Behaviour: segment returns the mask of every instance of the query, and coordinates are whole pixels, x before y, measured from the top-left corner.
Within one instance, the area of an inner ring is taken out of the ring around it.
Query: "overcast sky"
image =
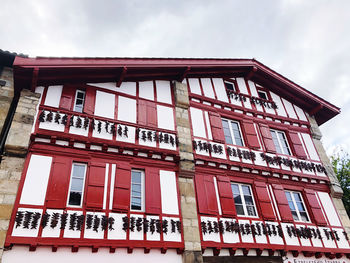
[[[36,56],[95,56],[118,57],[122,56],[143,57],[212,57],[235,58],[254,58],[300,85],[341,108],[342,113],[321,126],[324,137],[323,142],[329,154],[336,146],[343,146],[348,152],[350,148],[349,124],[350,124],[350,0],[339,1],[313,0],[279,0],[269,1],[263,0],[178,1],[157,1],[149,0],[145,1],[59,0],[21,1],[1,0],[0,49]]]

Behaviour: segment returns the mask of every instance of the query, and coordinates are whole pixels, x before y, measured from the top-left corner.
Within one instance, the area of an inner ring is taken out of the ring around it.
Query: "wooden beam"
[[[247,80],[250,80],[258,69],[256,66],[253,66],[252,68],[248,73],[246,77]]]
[[[124,66],[121,73],[119,77],[119,79],[116,84],[117,87],[121,87],[120,86],[126,75],[127,71],[127,67]]]
[[[309,111],[309,115],[312,116],[314,115],[323,108],[323,105],[319,104],[311,110]]]
[[[181,75],[178,80],[180,82],[182,82],[186,77],[190,71],[191,69],[192,68],[188,66],[187,68],[186,66],[186,68]]]
[[[37,85],[38,80],[39,68],[37,67],[36,66],[33,70],[32,78],[31,87],[31,91],[35,91],[35,89]]]

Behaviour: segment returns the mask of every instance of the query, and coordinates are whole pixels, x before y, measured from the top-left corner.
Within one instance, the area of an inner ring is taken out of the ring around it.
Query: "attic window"
[[[268,100],[268,97],[266,92],[262,91],[259,90],[258,93],[258,95],[261,99]]]
[[[226,90],[232,91],[235,92],[236,91],[234,83],[228,82],[226,81],[224,82]]]

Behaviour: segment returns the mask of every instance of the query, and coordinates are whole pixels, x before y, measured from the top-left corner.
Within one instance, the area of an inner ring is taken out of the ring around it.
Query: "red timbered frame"
[[[70,173],[73,162],[79,162],[88,164],[86,173],[87,175],[82,207],[70,207],[66,206],[69,191],[69,181],[65,190],[65,199],[61,201],[65,206],[61,208],[53,208],[59,210],[82,211],[85,216],[87,212],[103,212],[108,216],[110,212],[119,212],[115,209],[110,210],[108,204],[106,209],[91,208],[87,208],[87,191],[89,176],[89,169],[91,169],[91,162],[98,160],[108,163],[113,164],[128,163],[132,169],[139,169],[147,171],[149,169],[166,170],[176,172],[176,180],[178,179],[176,163],[153,159],[151,163],[145,158],[113,154],[101,152],[92,152],[85,150],[67,148],[54,145],[49,145],[42,143],[33,143],[30,148],[30,153],[26,160],[19,187],[18,193],[12,214],[13,219],[19,207],[24,208],[30,208],[43,209],[44,214],[48,206],[46,201],[44,206],[18,204],[20,199],[31,155],[36,154],[54,157],[53,163],[57,157],[62,156],[70,160],[67,178],[70,180]],[[82,246],[98,248],[101,247],[108,247],[114,252],[116,247],[122,247],[130,249],[137,248],[143,248],[147,249],[156,248],[160,248],[164,253],[168,249],[173,248],[178,249],[179,254],[183,250],[184,246],[183,237],[183,230],[181,233],[181,242],[164,241],[162,235],[160,235],[160,241],[146,241],[146,233],[144,233],[144,240],[129,240],[129,231],[127,231],[127,240],[107,240],[107,231],[105,231],[103,239],[84,239],[84,228],[81,229],[80,238],[63,238],[64,230],[60,230],[60,238],[52,238],[40,237],[43,228],[39,228],[38,237],[19,237],[11,236],[15,221],[11,220],[8,232],[5,246],[9,247],[13,244],[27,244],[33,247],[40,246],[52,246],[54,250],[59,246],[70,246],[75,249]],[[181,219],[180,197],[178,185],[176,182],[178,201],[179,215],[169,214],[165,214],[160,211],[158,213],[153,213],[133,211],[118,211],[130,217],[130,214],[146,216],[147,215],[156,215],[161,219],[164,217],[172,217]],[[47,200],[50,189],[49,188],[53,179],[53,166],[52,164],[45,201]],[[110,179],[106,187],[110,190]],[[111,164],[109,167],[109,173],[111,173]],[[161,209],[161,200],[159,200],[159,205]],[[108,189],[107,193],[110,194]]]

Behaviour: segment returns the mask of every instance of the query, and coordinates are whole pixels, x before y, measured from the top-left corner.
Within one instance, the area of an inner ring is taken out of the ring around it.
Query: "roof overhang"
[[[314,115],[318,124],[322,124],[340,113],[340,108],[335,106],[298,85],[254,59],[203,59],[181,58],[58,58],[44,57],[30,58],[16,57],[13,65],[14,71],[15,88],[20,89],[24,88],[31,89],[36,85],[47,85],[73,83],[88,83],[115,82],[119,84],[123,81],[134,81],[158,79],[173,80],[181,81],[186,77],[244,77],[253,81],[267,88],[292,102],[308,112],[310,115]]]

